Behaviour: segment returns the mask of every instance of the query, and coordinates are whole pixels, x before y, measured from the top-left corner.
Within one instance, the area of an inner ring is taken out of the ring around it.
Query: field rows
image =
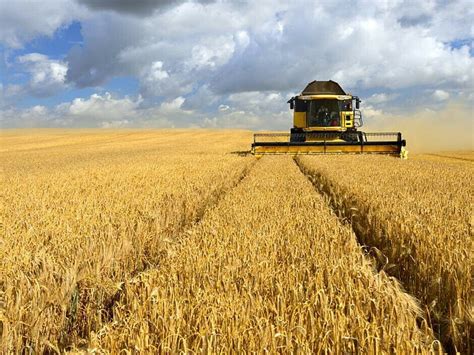
[[[473,316],[472,291],[473,261],[472,206],[474,166],[468,162],[447,160],[442,162],[424,158],[406,161],[383,157],[366,156],[355,159],[348,157],[302,157],[297,160],[303,171],[310,176],[318,187],[330,196],[336,210],[351,221],[361,243],[372,247],[371,252],[379,262],[380,267],[400,280],[408,291],[419,299],[425,308],[440,339],[450,348],[465,352],[472,351],[472,328]]]
[[[243,131],[129,131],[87,132],[53,131],[0,134],[0,165],[2,169],[0,230],[0,352],[61,352],[67,350],[111,352],[126,351],[281,352],[355,352],[376,353],[439,352],[437,336],[449,351],[472,352],[472,234],[472,152],[449,153],[452,157],[422,155],[408,161],[385,157],[365,156],[309,157],[241,157],[238,153],[247,150],[252,135]]]
[[[113,320],[92,337],[91,348],[116,352],[130,348],[147,352],[185,352],[190,350],[208,352],[275,351],[313,353],[322,351],[383,353],[410,351],[428,351],[433,341],[429,329],[417,327],[416,320],[421,313],[415,301],[400,290],[396,282],[382,273],[376,273],[361,251],[350,228],[341,224],[290,157],[264,157],[242,182],[206,213],[202,221],[169,249],[160,267],[143,274],[126,284],[120,300],[115,307]]]
[[[105,140],[90,148],[71,148],[69,137],[61,138],[57,147],[43,156],[36,151],[2,155],[1,165],[6,171],[2,181],[3,227],[0,245],[0,288],[2,328],[1,349],[15,352],[27,349],[41,351],[64,347],[75,339],[86,335],[109,317],[108,309],[117,291],[117,285],[143,270],[158,265],[170,239],[200,218],[207,207],[217,202],[218,198],[239,181],[253,162],[234,156],[211,151],[201,154],[189,150],[189,141],[196,147],[196,139],[206,139],[202,134],[196,138],[188,134],[181,147],[174,144],[149,152],[142,148],[137,150],[128,137],[123,144],[120,136],[107,137],[107,141],[116,140],[113,149],[101,150]],[[63,152],[63,145],[68,145],[67,154]],[[128,151],[124,157],[121,150]]]

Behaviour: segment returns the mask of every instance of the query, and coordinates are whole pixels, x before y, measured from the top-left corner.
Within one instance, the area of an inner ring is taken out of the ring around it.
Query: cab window
[[[323,127],[340,126],[340,122],[339,107],[338,100],[322,99],[317,100],[313,100],[309,102],[307,114],[308,120],[308,125],[311,127]]]
[[[339,100],[340,110],[341,111],[352,111],[352,100],[341,100],[340,102]]]

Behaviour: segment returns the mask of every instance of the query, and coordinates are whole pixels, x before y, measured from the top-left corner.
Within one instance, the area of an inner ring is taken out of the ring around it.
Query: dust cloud
[[[419,153],[434,152],[454,150],[474,150],[474,121],[473,106],[464,102],[450,102],[441,111],[425,110],[421,110],[412,114],[404,115],[386,115],[376,118],[365,127],[365,131],[387,131],[402,132],[403,136],[407,141],[407,149],[411,152]]]

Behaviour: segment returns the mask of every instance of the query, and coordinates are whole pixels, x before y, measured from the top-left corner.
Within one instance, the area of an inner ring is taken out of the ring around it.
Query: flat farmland
[[[246,154],[253,136],[249,131],[224,130],[76,131],[61,130],[5,131],[0,134],[1,199],[0,232],[0,351],[6,353],[95,351],[100,353],[137,352],[199,352],[408,353],[472,352],[473,305],[472,301],[474,156],[473,152],[436,152],[411,156],[408,161],[382,156],[266,156],[259,158]]]

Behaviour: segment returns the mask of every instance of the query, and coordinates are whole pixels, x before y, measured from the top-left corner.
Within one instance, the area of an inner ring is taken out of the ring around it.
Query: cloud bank
[[[286,100],[299,91],[311,80],[336,80],[347,90],[362,97],[366,116],[371,120],[383,120],[382,116],[400,118],[400,124],[424,111],[440,116],[456,102],[462,102],[463,111],[472,116],[474,72],[473,67],[474,8],[470,1],[459,0],[451,2],[432,0],[421,2],[395,0],[390,2],[359,0],[348,2],[340,0],[317,2],[300,0],[289,2],[264,0],[255,2],[163,0],[121,1],[64,0],[59,3],[50,0],[43,6],[24,1],[0,4],[0,41],[5,49],[5,68],[19,71],[26,79],[20,82],[3,82],[0,88],[0,117],[3,126],[140,127],[234,127],[256,129],[287,129],[292,123]],[[22,47],[38,36],[54,37],[57,30],[68,26],[73,21],[80,21],[83,41],[59,56],[38,52],[15,54],[14,50]],[[108,86],[117,78],[132,78],[138,83],[133,91],[116,92]],[[16,103],[29,98],[54,98],[54,104],[35,104],[25,108]],[[74,99],[63,94],[93,90]]]

